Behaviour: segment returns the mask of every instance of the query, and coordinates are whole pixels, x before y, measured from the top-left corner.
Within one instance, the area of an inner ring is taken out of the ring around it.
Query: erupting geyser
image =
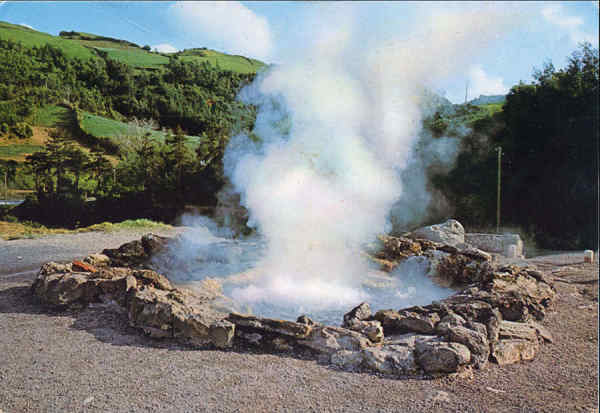
[[[476,49],[486,45],[509,20],[510,15],[500,15],[493,6],[466,13],[457,12],[429,16],[419,23],[419,31],[402,40],[388,42],[383,48],[370,44],[347,8],[325,7],[334,13],[319,13],[321,21],[310,27],[322,27],[303,51],[297,51],[296,58],[269,69],[241,92],[239,98],[244,102],[259,107],[254,133],[260,140],[241,135],[232,137],[224,158],[225,171],[250,215],[249,223],[265,241],[265,248],[254,270],[254,276],[248,285],[231,288],[230,294],[235,300],[252,304],[262,302],[309,311],[343,306],[347,308],[369,298],[369,292],[364,284],[369,268],[361,252],[363,245],[375,239],[376,234],[389,231],[391,207],[404,195],[401,174],[406,178],[415,144],[420,137],[424,86],[431,85],[432,80],[449,75],[461,68]],[[439,298],[434,294],[424,299]],[[464,27],[463,21],[472,22]]]

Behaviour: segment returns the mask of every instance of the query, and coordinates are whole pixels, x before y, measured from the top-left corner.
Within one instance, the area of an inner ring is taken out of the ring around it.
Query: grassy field
[[[12,143],[10,144],[0,144],[0,159],[8,159],[19,160],[24,159],[25,155],[30,154],[43,149],[43,147],[38,145],[30,144],[26,144]]]
[[[73,230],[61,228],[48,228],[42,225],[30,222],[18,223],[20,222],[0,221],[0,238],[7,240],[11,240],[27,238],[34,238],[48,235],[59,234],[79,233],[95,231],[108,232],[132,229],[166,229],[172,227],[166,224],[145,219],[137,219],[135,220],[128,220],[118,223],[113,223],[107,222]]]
[[[95,53],[89,48],[74,40],[62,38],[33,30],[24,26],[12,24],[4,22],[0,22],[0,38],[7,39],[21,43],[27,47],[38,47],[49,44],[62,50],[68,57],[86,60],[95,57]]]
[[[31,120],[32,124],[37,126],[48,127],[66,126],[68,124],[73,123],[70,114],[70,109],[61,106],[51,105],[47,105],[37,109]]]
[[[193,49],[178,53],[179,58],[183,61],[191,61],[200,63],[207,62],[215,67],[219,67],[224,70],[227,70],[239,73],[254,73],[266,67],[266,66],[263,62],[241,56],[229,55],[212,50],[206,49]]]
[[[92,114],[88,112],[82,112],[82,125],[81,125],[85,132],[97,137],[106,137],[118,144],[119,142],[119,137],[135,133],[135,127],[123,122],[117,121]],[[150,132],[153,138],[160,142],[164,142],[165,138],[165,132],[148,129],[144,130]],[[197,146],[200,139],[199,137],[191,136],[186,136],[188,143],[193,150]]]
[[[128,48],[100,47],[95,47],[99,50],[106,52],[108,57],[111,59],[116,60],[136,68],[156,68],[168,63],[169,59],[162,55],[148,52],[142,49],[132,47]]]

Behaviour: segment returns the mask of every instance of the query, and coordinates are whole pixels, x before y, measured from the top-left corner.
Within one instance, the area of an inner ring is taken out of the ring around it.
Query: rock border
[[[239,345],[270,352],[309,352],[315,359],[348,371],[369,371],[397,377],[432,377],[483,368],[491,361],[501,365],[534,359],[541,343],[553,341],[551,335],[539,322],[555,297],[555,290],[544,274],[532,268],[493,264],[492,255],[468,246],[458,247],[421,239],[386,236],[379,237],[379,245],[367,252],[370,258],[389,271],[410,256],[427,256],[437,279],[460,289],[456,294],[425,306],[380,310],[373,314],[368,303],[362,303],[344,315],[342,327],[322,325],[302,315],[295,322],[234,313],[224,313],[217,304],[220,297],[219,291],[208,289],[201,292],[173,287],[166,277],[148,268],[148,261],[167,246],[170,239],[146,233],[141,239],[66,264],[50,262],[43,265],[31,287],[32,294],[45,304],[61,308],[81,307],[93,302],[111,302],[127,312],[130,325],[155,338],[178,338],[197,345],[211,344],[221,349]]]

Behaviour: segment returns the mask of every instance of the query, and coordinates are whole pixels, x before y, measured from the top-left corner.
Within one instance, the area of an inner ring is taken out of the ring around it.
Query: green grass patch
[[[107,232],[122,230],[151,229],[169,229],[173,226],[166,224],[150,220],[145,218],[140,218],[142,219],[128,220],[117,223],[105,222],[76,230],[78,232],[98,231]]]
[[[50,127],[65,126],[66,123],[71,123],[70,109],[61,106],[51,105],[47,105],[37,109],[32,119],[32,124],[36,126]]]
[[[99,138],[108,138],[117,144],[119,144],[119,138],[125,136],[137,133],[136,128],[133,126],[126,123],[92,114],[84,111],[82,114],[82,127],[85,132]],[[165,142],[165,132],[149,129],[143,130],[151,133],[152,138],[159,142]],[[187,142],[191,149],[195,149],[199,145],[200,138],[195,136],[190,136],[186,135]]]
[[[218,67],[224,70],[240,73],[254,73],[267,66],[264,63],[258,60],[236,55],[230,55],[207,49],[193,49],[178,53],[179,59],[183,61],[188,61],[200,63],[207,62],[213,66]]]
[[[108,57],[136,68],[156,68],[168,63],[169,59],[163,55],[148,52],[142,49],[138,49],[133,47],[125,48],[124,49],[111,47],[110,48],[102,47],[97,47],[97,49],[106,52]]]
[[[39,151],[43,149],[43,147],[38,145],[24,144],[10,144],[8,145],[4,145],[0,146],[0,158],[9,158],[32,153]]]
[[[4,39],[8,39],[13,41],[22,43],[25,47],[39,47],[47,44],[60,49],[70,58],[78,58],[82,60],[87,60],[96,57],[95,53],[91,49],[86,47],[75,40],[66,39],[33,30],[26,27],[5,22],[0,22],[0,37]]]

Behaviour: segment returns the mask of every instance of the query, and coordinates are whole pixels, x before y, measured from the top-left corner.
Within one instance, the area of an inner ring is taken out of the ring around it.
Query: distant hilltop
[[[468,102],[472,105],[481,105],[499,103],[504,103],[506,99],[506,95],[480,95],[479,97]]]

